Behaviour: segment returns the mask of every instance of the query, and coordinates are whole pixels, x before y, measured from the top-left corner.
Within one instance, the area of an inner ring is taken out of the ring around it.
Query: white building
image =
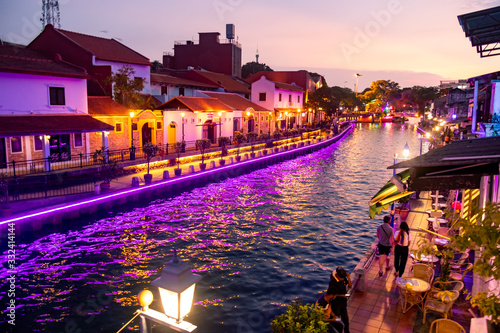
[[[50,157],[51,162],[71,160],[71,156],[80,153],[85,154],[89,153],[88,132],[104,132],[113,130],[113,126],[108,125],[97,120],[88,115],[87,104],[87,80],[89,76],[83,68],[69,64],[59,59],[49,59],[38,52],[21,47],[10,45],[0,45],[0,109],[0,168],[12,167],[12,161],[16,161],[20,166],[22,161],[31,160],[39,160],[41,164]]]
[[[274,119],[276,119],[276,128],[280,129],[301,127],[303,124],[303,97],[304,93],[303,89],[295,85],[270,81],[264,75],[258,80],[252,83],[251,94],[251,101],[269,110],[275,110]]]

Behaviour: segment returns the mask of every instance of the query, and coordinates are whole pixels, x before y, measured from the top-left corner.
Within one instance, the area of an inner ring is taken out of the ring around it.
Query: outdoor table
[[[439,224],[439,227],[448,227],[448,220],[446,219],[440,218],[431,217],[427,218],[427,220],[429,222],[429,226],[432,225],[435,230],[438,229],[440,229],[435,226],[436,219]]]
[[[397,278],[396,283],[400,290],[400,295],[399,300],[401,301],[403,313],[407,311],[414,305],[422,309],[421,306],[425,297],[425,293],[430,290],[431,286],[429,283],[421,279],[410,277],[406,278]]]
[[[436,194],[431,194],[430,197],[434,199],[436,198]],[[442,195],[438,195],[438,199],[444,198],[444,196]]]
[[[434,242],[435,245],[440,246],[446,246],[444,245],[448,244],[449,240],[442,238],[436,237],[433,242]]]
[[[425,255],[421,255],[421,257],[419,261],[413,253],[411,253],[410,256],[414,261],[417,261],[427,263],[437,263],[439,260],[439,258],[435,256],[431,255],[427,256]]]

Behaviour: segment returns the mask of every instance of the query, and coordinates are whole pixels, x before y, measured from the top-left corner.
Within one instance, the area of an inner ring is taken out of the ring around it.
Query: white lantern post
[[[160,277],[151,283],[153,286],[158,287],[164,311],[163,313],[150,309],[147,306],[142,308],[141,317],[151,320],[175,330],[179,332],[192,332],[197,326],[183,320],[191,310],[194,295],[195,285],[202,277],[192,273],[191,268],[186,262],[179,260],[174,249],[174,257],[164,268]],[[141,332],[147,332],[147,327],[140,326]],[[146,321],[141,319],[141,323]]]

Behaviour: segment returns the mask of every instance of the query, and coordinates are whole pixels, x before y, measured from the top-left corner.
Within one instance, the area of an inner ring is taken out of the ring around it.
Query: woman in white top
[[[409,233],[409,228],[406,222],[401,222],[399,229],[395,234],[394,238],[395,242],[395,254],[394,259],[395,275],[401,277],[403,276],[408,258],[410,241],[411,241]]]

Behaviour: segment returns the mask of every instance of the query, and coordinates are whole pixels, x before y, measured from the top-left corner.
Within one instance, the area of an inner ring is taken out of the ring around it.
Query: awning
[[[389,204],[413,193],[413,191],[407,191],[402,188],[410,176],[410,171],[407,169],[397,174],[379,190],[375,196],[370,200],[369,205],[369,216],[372,220],[376,214],[380,214],[383,209],[387,209]],[[392,179],[394,178],[400,179],[398,181]]]
[[[0,137],[28,136],[66,134],[111,131],[115,130],[113,126],[98,120],[87,114],[69,114],[67,115],[36,115],[14,116],[0,116]]]

